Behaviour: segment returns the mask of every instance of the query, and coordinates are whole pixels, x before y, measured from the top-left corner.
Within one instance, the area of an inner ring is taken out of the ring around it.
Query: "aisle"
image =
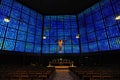
[[[68,70],[56,70],[55,74],[53,78],[53,80],[77,80],[75,79],[70,75],[70,71]]]

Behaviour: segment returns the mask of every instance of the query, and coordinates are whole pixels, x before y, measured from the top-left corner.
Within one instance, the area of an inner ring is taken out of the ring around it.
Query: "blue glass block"
[[[18,31],[18,33],[17,40],[26,41],[27,33],[26,32]]]
[[[35,36],[35,43],[36,43],[40,44],[42,39],[42,36]]]
[[[51,29],[50,32],[50,36],[57,36],[57,33],[56,35],[57,31],[56,29]]]
[[[94,24],[88,24],[86,28],[87,28],[87,33],[95,31],[94,30]]]
[[[6,27],[1,25],[0,26],[0,37],[4,37],[6,29]]]
[[[106,33],[106,32],[103,28],[103,30],[96,31],[97,40],[107,39],[105,38],[107,38]]]
[[[77,38],[73,37],[72,38],[72,43],[75,44],[79,44],[79,40]]]
[[[80,35],[86,34],[87,32],[86,31],[86,27],[82,27],[81,29],[80,27]]]
[[[94,52],[98,51],[97,43],[95,42],[91,43],[89,43],[89,52]]]
[[[40,29],[36,28],[36,35],[41,35],[42,33],[42,29]]]
[[[92,15],[90,15],[86,17],[86,24],[94,23],[93,22]]]
[[[111,50],[118,50],[116,49],[120,50],[120,37],[115,37],[117,38],[113,38],[109,39],[110,46]]]
[[[85,17],[86,16],[88,16],[92,13],[91,12],[90,8],[87,8],[84,12]]]
[[[15,40],[7,39],[5,39],[3,47],[3,50],[9,50],[14,51],[15,44]]]
[[[99,9],[100,11],[100,8],[99,3],[97,3],[91,7],[92,12],[94,13],[98,11]]]
[[[75,19],[76,21],[76,15],[70,15],[70,19],[74,21]]]
[[[117,3],[113,5],[113,10],[114,8],[115,15],[119,15],[120,13],[120,5],[119,7],[120,2],[119,4]]]
[[[21,15],[20,11],[13,9],[12,9],[11,13],[11,17],[16,19],[20,19],[20,13]]]
[[[1,5],[0,6],[0,13],[4,15],[9,15],[10,13],[11,8],[7,6]]]
[[[49,30],[45,30],[47,31],[44,31],[43,35],[49,36]]]
[[[49,51],[49,47],[50,49],[49,45],[43,45],[42,48],[42,52],[43,54],[47,53],[48,55]]]
[[[7,28],[6,37],[7,38],[16,39],[17,34],[17,30],[9,28]]]
[[[30,15],[36,19],[37,15],[37,12],[33,10],[30,10]]]
[[[58,31],[57,29],[58,35],[59,36],[64,36],[64,32],[63,29],[59,29]]]
[[[72,40],[70,36],[65,36],[64,44],[70,44],[68,45],[72,44]]]
[[[65,45],[65,50],[64,48],[65,52],[66,53],[72,53],[72,45]]]
[[[27,23],[29,22],[29,15],[27,15],[23,13],[22,13],[21,17],[21,21],[23,21]]]
[[[39,44],[35,44],[34,49],[34,53],[40,53],[41,49],[41,45]]]
[[[36,25],[36,19],[32,17],[30,17],[29,24]]]
[[[0,25],[8,26],[7,25],[7,24],[4,20],[4,19],[6,16],[0,14]]]
[[[87,35],[80,35],[80,42],[83,43],[87,43],[88,42],[87,39]]]
[[[102,15],[100,10],[95,13],[93,13],[93,19],[95,23],[96,21],[102,19]]]
[[[51,22],[51,28],[57,28],[57,26],[56,22]]]
[[[78,13],[78,16],[80,19],[83,18],[84,13],[80,13],[79,15]]]
[[[12,18],[10,18],[10,23],[9,21],[8,26],[11,28],[18,29],[18,27],[19,21],[16,20]]]
[[[111,6],[106,7],[108,8],[103,8],[102,11],[104,17],[108,16],[113,15],[113,11]]]
[[[56,48],[59,46],[55,45],[50,45],[50,53],[54,53],[54,54],[58,53],[58,49]]]
[[[110,0],[102,0],[100,3],[101,7],[104,8],[112,5],[110,5]]]
[[[89,33],[88,36],[88,42],[92,42],[96,41],[96,39],[95,32],[91,32],[93,33]]]
[[[84,52],[89,52],[88,49],[88,44],[81,44],[81,52],[86,53]]]
[[[98,41],[98,46],[100,51],[104,51],[109,50],[108,40],[100,40],[102,41]]]
[[[73,24],[71,24],[71,28],[76,28],[77,30],[77,26],[76,22]]]
[[[77,19],[79,19],[79,23],[78,21],[79,25],[79,26],[84,23],[85,20],[84,15],[82,19],[81,17]]]
[[[3,42],[3,38],[0,38],[0,49],[2,49]]]
[[[120,0],[113,0],[111,1],[113,4],[116,3],[120,2]]]
[[[35,26],[31,25],[29,25],[28,29],[28,33],[30,33],[35,34],[36,33],[35,30],[36,32]]]
[[[42,15],[38,13],[37,17],[38,21],[41,20],[42,22],[43,16]]]
[[[32,43],[26,43],[26,47],[25,51],[28,52],[33,52],[33,48],[34,44]]]
[[[7,5],[8,6],[12,6],[12,4],[13,0],[2,0],[1,3]]]
[[[56,36],[56,39],[60,40],[64,40],[64,36]]]
[[[69,29],[64,29],[64,34],[67,36],[71,35],[71,30]]]
[[[40,21],[41,20],[37,20],[36,26],[39,28],[42,28],[43,22],[42,20]]]
[[[75,53],[79,54],[80,52],[80,50],[79,45],[72,45],[73,49],[73,53]]]
[[[111,26],[115,24],[116,24],[115,18],[116,17],[112,15],[106,18],[105,19],[105,25],[107,26]]]
[[[77,22],[73,21],[72,23],[71,21],[71,28],[77,28]]]
[[[34,35],[30,34],[28,34],[27,37],[27,42],[34,42]]]
[[[25,48],[25,42],[23,42],[17,41],[16,44],[15,51],[17,51],[24,52]]]
[[[106,29],[107,31],[108,38],[119,36],[120,36],[120,32],[119,31],[118,26],[114,25],[115,26],[109,27]]]
[[[77,37],[76,36],[78,33],[77,27],[76,29],[71,29],[71,36]]]
[[[46,39],[43,39],[43,44],[49,44],[49,42],[48,35]]]
[[[57,44],[57,41],[55,37],[50,37],[50,44]]]
[[[20,11],[22,7],[22,4],[18,3],[20,2],[14,1],[13,6],[13,8]]]
[[[100,20],[95,22],[95,29],[97,30],[105,28],[104,24],[102,19]]]
[[[29,8],[25,6],[22,7],[22,12],[26,14],[30,14],[30,8]]]
[[[20,22],[19,30],[27,32],[28,24],[24,23],[25,22]]]
[[[66,29],[70,28],[70,23],[66,23],[68,24],[64,24],[64,28]]]

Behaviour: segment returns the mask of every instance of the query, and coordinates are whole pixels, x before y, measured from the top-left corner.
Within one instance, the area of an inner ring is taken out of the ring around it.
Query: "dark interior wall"
[[[59,58],[68,59],[74,61],[74,64],[77,66],[85,65],[90,66],[96,65],[97,67],[97,65],[100,66],[115,65],[119,65],[120,67],[120,62],[119,64],[120,58],[120,51],[111,51],[107,52],[93,53],[81,55],[73,54],[63,55],[65,54],[61,55],[63,54],[50,55],[52,54],[44,55],[35,54],[25,53],[21,53],[9,52],[3,51],[1,52],[0,50],[0,65],[24,65],[22,66],[26,65],[37,64],[40,66],[40,65],[43,66],[48,66],[50,60],[51,62],[54,59],[61,59]]]

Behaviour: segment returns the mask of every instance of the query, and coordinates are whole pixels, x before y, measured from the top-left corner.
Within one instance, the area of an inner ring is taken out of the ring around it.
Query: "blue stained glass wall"
[[[80,36],[81,50],[82,53],[91,52],[103,51],[114,50],[120,50],[120,20],[115,20],[115,17],[118,15],[120,15],[120,8],[119,3],[120,5],[120,0],[101,0],[101,1],[89,8],[84,11],[78,15],[78,20]]]
[[[41,52],[41,48],[42,26],[43,21],[42,19],[42,15],[35,11],[23,5],[15,0],[2,0],[0,6],[0,49],[2,50],[17,51],[24,52],[39,53]],[[10,16],[10,22],[8,23],[5,22],[4,19],[6,16]]]
[[[59,53],[58,40],[63,40],[62,54],[63,53],[67,54],[70,53],[81,53],[96,52],[101,51],[116,50],[120,50],[120,20],[115,20],[115,16],[120,15],[120,8],[119,3],[120,5],[120,0],[102,0],[91,7],[89,8],[77,15],[52,15],[44,16],[44,17],[39,13],[20,3],[15,0],[1,0],[0,9],[0,50],[18,51],[23,52],[39,53],[41,52],[44,54],[55,54]],[[5,22],[4,19],[6,16],[10,16],[10,22],[8,23]],[[80,38],[78,40],[76,37],[77,34],[80,34]],[[44,34],[46,37],[46,39],[41,38]]]
[[[45,16],[44,19],[44,27],[43,34],[46,35],[47,38],[45,39],[43,39],[43,44],[42,53],[59,53],[58,39],[59,40],[63,40],[62,54],[63,53],[80,53],[79,42],[79,41],[80,40],[76,39],[76,35],[78,34],[77,24],[76,22],[77,18],[76,20],[76,15],[58,15],[56,16]]]
[[[44,19],[44,26],[43,35],[46,35],[47,38],[45,39],[43,39],[42,52],[43,53],[51,53],[49,54],[55,53],[59,53],[58,40],[63,40],[62,54],[63,53],[80,53],[79,42],[79,41],[76,37],[76,36],[78,33],[77,21],[75,20],[77,20],[76,15],[58,15],[56,16],[45,16]]]

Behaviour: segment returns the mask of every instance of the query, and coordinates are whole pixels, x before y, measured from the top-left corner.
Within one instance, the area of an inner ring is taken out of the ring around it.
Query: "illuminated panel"
[[[81,51],[84,52],[88,52],[89,51],[88,48],[88,44],[81,44]]]
[[[15,44],[15,40],[7,39],[5,39],[3,47],[4,50],[7,50],[14,51]]]
[[[22,52],[39,53],[41,52],[41,44],[42,31],[43,23],[42,25],[43,21],[42,23],[43,20],[42,15],[31,9],[18,2],[15,0],[2,0],[1,4],[0,5],[0,49],[3,50],[18,51]],[[4,18],[7,16],[11,17],[10,18],[10,22],[8,23],[4,22]]]
[[[32,43],[27,43],[26,41],[26,45],[25,50],[27,52],[33,52],[33,50],[34,44]]]
[[[113,38],[109,39],[110,44],[110,48],[113,50],[120,49],[120,37],[115,37],[117,38]]]
[[[0,50],[2,48],[3,42],[3,38],[0,38]]]
[[[25,48],[25,42],[17,41],[16,44],[15,51],[17,51],[24,52]]]
[[[7,28],[1,25],[0,26],[0,37],[4,37],[6,29]]]
[[[109,38],[113,37],[120,36],[120,32],[119,31],[118,26],[114,26],[112,27],[108,27],[107,29],[107,33]]]
[[[120,21],[118,19],[116,22],[115,18],[117,14],[118,16],[120,13],[119,5],[120,1],[116,0],[101,0],[101,1],[94,5],[88,9],[87,9],[78,15],[79,30],[80,34],[81,51],[84,53],[89,52],[105,51],[110,50],[116,50],[120,49],[119,44],[120,31],[119,29],[120,25]]]
[[[7,38],[16,39],[17,30],[9,28],[7,28],[6,37]]]
[[[27,36],[26,32],[18,31],[17,41],[18,40],[25,41],[26,40],[26,36]]]
[[[98,51],[97,43],[95,42],[91,43],[89,43],[89,52],[94,52]]]
[[[109,50],[108,40],[100,40],[102,41],[98,41],[98,46],[101,51],[104,51]]]

